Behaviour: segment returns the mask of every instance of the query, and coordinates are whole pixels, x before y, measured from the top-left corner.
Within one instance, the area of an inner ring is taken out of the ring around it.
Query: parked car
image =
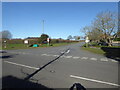
[[[104,42],[99,42],[98,45],[101,46],[108,46],[108,43]]]
[[[47,44],[48,42],[47,41],[43,41],[42,44]]]

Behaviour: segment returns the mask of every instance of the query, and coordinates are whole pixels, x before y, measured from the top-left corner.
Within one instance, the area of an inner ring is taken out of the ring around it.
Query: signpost
[[[49,47],[50,38],[47,38],[48,45]]]
[[[88,45],[89,41],[90,41],[88,37],[87,36],[85,40],[86,44],[86,47],[88,47]]]
[[[28,48],[29,41],[28,40],[24,40],[24,44],[28,44],[27,45]]]

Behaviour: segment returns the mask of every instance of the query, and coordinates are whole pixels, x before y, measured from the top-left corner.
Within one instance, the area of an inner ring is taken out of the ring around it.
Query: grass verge
[[[29,47],[28,45],[22,44],[7,44],[7,47],[6,48],[2,47],[0,48],[4,50],[8,50],[21,49],[30,49],[35,48],[48,47],[55,47],[67,45],[76,43],[78,42],[73,42],[71,43],[57,43],[50,45],[45,44],[41,45],[38,46],[40,47]]]
[[[89,48],[82,47],[82,49],[93,53],[100,54],[104,55],[106,53],[104,51],[99,48],[91,48],[87,47]]]

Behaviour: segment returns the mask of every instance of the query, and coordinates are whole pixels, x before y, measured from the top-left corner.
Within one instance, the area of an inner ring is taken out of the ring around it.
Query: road
[[[12,77],[25,81],[27,80],[28,81],[42,85],[48,88],[69,88],[75,83],[79,83],[85,87],[86,88],[117,88],[120,86],[118,83],[118,68],[119,64],[118,62],[114,60],[101,55],[91,53],[87,51],[82,50],[80,46],[84,43],[76,43],[78,44],[74,44],[63,46],[58,47],[40,48],[31,49],[11,50],[7,50],[6,53],[3,53],[4,56],[2,60],[3,73],[2,75],[4,79],[3,80],[3,87],[6,87],[7,84],[9,88],[10,87],[13,87],[8,85],[10,82],[5,82],[5,80],[9,81],[12,80],[8,78]],[[16,82],[12,82],[13,84],[11,85],[15,85]],[[21,87],[21,85],[18,86]]]

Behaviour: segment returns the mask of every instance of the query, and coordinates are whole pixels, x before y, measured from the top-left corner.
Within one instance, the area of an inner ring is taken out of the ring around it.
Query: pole
[[[43,21],[43,35],[44,33],[44,19]]]

